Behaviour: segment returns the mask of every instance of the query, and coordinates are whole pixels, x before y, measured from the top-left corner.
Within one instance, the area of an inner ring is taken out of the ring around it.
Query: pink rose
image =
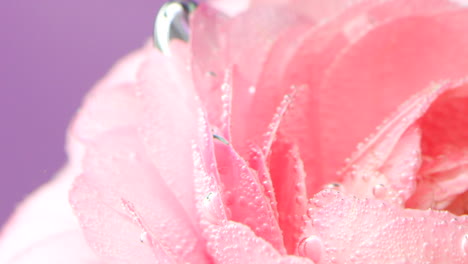
[[[449,0],[412,0],[348,1],[277,0],[269,3],[259,0],[229,8],[219,1],[200,5],[191,18],[191,39],[189,44],[177,41],[171,43],[171,56],[163,55],[149,44],[125,58],[89,93],[70,128],[68,136],[69,164],[58,176],[27,199],[4,228],[0,240],[0,263],[282,263],[373,263],[468,263],[468,156],[468,63],[468,10]]]

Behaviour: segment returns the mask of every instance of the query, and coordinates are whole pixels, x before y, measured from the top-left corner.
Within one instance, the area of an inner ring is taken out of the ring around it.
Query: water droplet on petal
[[[250,86],[248,90],[250,94],[254,94],[256,91],[256,87],[254,86]]]
[[[360,150],[364,148],[364,143],[358,143],[357,148],[356,146],[357,150]]]
[[[388,192],[386,186],[382,184],[378,184],[374,186],[372,191],[374,196],[379,199],[385,198],[386,197]]]
[[[210,205],[216,194],[212,192],[210,192],[205,196],[204,203],[207,207],[208,206]]]
[[[302,256],[308,257],[316,263],[320,261],[323,249],[323,244],[322,240],[318,237],[313,235],[309,237],[302,240],[299,244],[298,249],[298,253]]]
[[[461,246],[465,256],[468,256],[468,234],[465,234],[462,239],[462,241]]]
[[[142,243],[146,243],[148,240],[148,233],[146,232],[142,232],[140,235],[140,242]]]
[[[320,227],[322,225],[322,221],[319,219],[313,219],[312,224],[314,227]]]
[[[303,197],[299,196],[298,195],[295,199],[296,204],[299,205],[306,204],[307,202],[307,200]]]
[[[339,183],[331,183],[326,185],[325,184],[324,189],[329,189],[338,191],[342,191],[342,185]]]

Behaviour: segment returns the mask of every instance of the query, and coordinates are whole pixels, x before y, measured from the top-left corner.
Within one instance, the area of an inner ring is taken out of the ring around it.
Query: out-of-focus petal
[[[320,259],[317,263],[371,263],[376,264],[383,263],[428,263],[441,264],[446,263],[461,264],[467,262],[468,254],[468,217],[457,217],[447,212],[404,209],[395,205],[372,199],[359,199],[352,196],[347,196],[335,191],[322,191],[312,199],[309,214],[311,220],[310,225],[304,235],[305,239],[299,247],[299,252],[307,256],[313,256]]]
[[[86,242],[76,219],[68,202],[68,191],[75,176],[81,172],[81,160],[83,156],[83,150],[81,144],[73,140],[69,140],[68,152],[70,156],[69,164],[56,175],[54,180],[46,184],[32,194],[16,209],[14,214],[4,227],[0,235],[0,263],[49,263],[54,264],[65,263],[101,263]]]
[[[139,83],[134,88],[134,93],[138,95],[138,102],[144,110],[139,117],[142,123],[137,125],[138,133],[144,145],[150,159],[159,172],[160,176],[182,204],[189,216],[194,222],[198,222],[196,215],[195,208],[193,180],[192,143],[197,133],[197,112],[198,106],[197,97],[191,81],[191,74],[187,68],[190,58],[187,44],[180,42],[173,42],[171,46],[173,53],[170,57],[165,56],[155,50],[148,56],[148,60],[143,64],[139,73]]]
[[[111,132],[102,136],[94,145],[89,148],[84,161],[84,175],[77,179],[70,194],[70,200],[90,245],[103,259],[116,263],[171,263],[184,262],[203,263],[208,260],[204,252],[204,245],[201,241],[200,235],[184,209],[161,177],[159,172],[152,163],[146,153],[145,148],[139,140],[135,129],[126,129]]]
[[[7,261],[1,261],[5,264],[28,264],[32,263],[57,264],[65,263],[76,264],[100,264],[105,263],[97,258],[97,257],[86,242],[83,236],[82,231],[78,228],[75,229],[55,234],[54,236],[46,237],[21,252],[19,252],[12,258]]]
[[[71,125],[70,130],[72,136],[84,142],[89,142],[101,134],[118,127],[122,127],[139,124],[141,120],[142,107],[139,103],[138,96],[135,92],[134,88],[137,83],[137,74],[142,64],[147,58],[152,49],[151,44],[147,44],[146,46],[126,56],[117,63],[102,80],[98,82],[89,94],[85,97],[84,101]]]
[[[237,14],[241,13],[246,10],[249,6],[251,0],[208,0],[207,2],[213,7],[227,15],[232,16],[239,15]]]
[[[87,96],[84,103],[71,127],[71,135],[84,142],[90,142],[102,134],[117,127],[123,127],[131,125],[136,125],[141,122],[143,109],[134,91],[135,82],[131,84],[121,84],[105,89],[98,88],[91,91]]]
[[[97,83],[94,88],[96,90],[112,88],[118,86],[126,84],[133,84],[137,82],[138,78],[137,74],[139,70],[141,65],[147,58],[148,53],[154,49],[153,42],[148,40],[143,47],[127,55],[115,63],[115,64],[109,71],[106,76]]]

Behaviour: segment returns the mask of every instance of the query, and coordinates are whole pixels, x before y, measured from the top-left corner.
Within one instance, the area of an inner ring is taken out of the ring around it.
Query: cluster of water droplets
[[[268,153],[273,142],[276,136],[277,131],[280,125],[280,123],[287,111],[293,102],[295,97],[298,90],[298,86],[292,85],[289,93],[285,94],[282,100],[278,106],[274,115],[268,126],[267,131],[264,136],[264,140],[263,149],[264,153]]]

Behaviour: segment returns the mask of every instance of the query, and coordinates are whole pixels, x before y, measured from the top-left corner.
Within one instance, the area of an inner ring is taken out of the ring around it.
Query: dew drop
[[[468,234],[465,234],[462,239],[461,246],[464,253],[464,256],[468,256]]]
[[[343,186],[339,183],[330,183],[326,185],[325,184],[324,189],[329,189],[338,191],[342,191]]]
[[[301,205],[306,204],[306,199],[304,197],[298,196],[295,198],[295,201],[297,205]]]
[[[358,143],[357,148],[357,150],[362,150],[364,147],[364,143],[360,142],[362,143]]]
[[[388,192],[386,186],[382,184],[378,184],[374,186],[372,192],[375,197],[379,199],[385,198]]]
[[[148,233],[146,232],[142,232],[140,235],[140,242],[142,243],[146,243],[148,240]]]
[[[311,218],[312,218],[314,212],[313,208],[308,208],[306,212],[307,216]]]
[[[303,239],[299,244],[298,249],[298,253],[301,255],[309,258],[316,263],[320,261],[323,249],[323,244],[320,238],[316,236],[310,236],[310,237]]]
[[[250,94],[254,94],[256,91],[256,87],[254,86],[250,86],[248,90]]]
[[[363,172],[361,172],[361,179],[366,182],[368,182],[370,180],[371,174],[370,176],[369,172],[365,171]]]
[[[312,225],[315,227],[321,227],[322,223],[322,221],[318,219],[314,219],[312,222]]]
[[[213,200],[215,196],[215,193],[211,192],[210,192],[205,196],[204,203],[207,206],[211,205],[210,204]]]

